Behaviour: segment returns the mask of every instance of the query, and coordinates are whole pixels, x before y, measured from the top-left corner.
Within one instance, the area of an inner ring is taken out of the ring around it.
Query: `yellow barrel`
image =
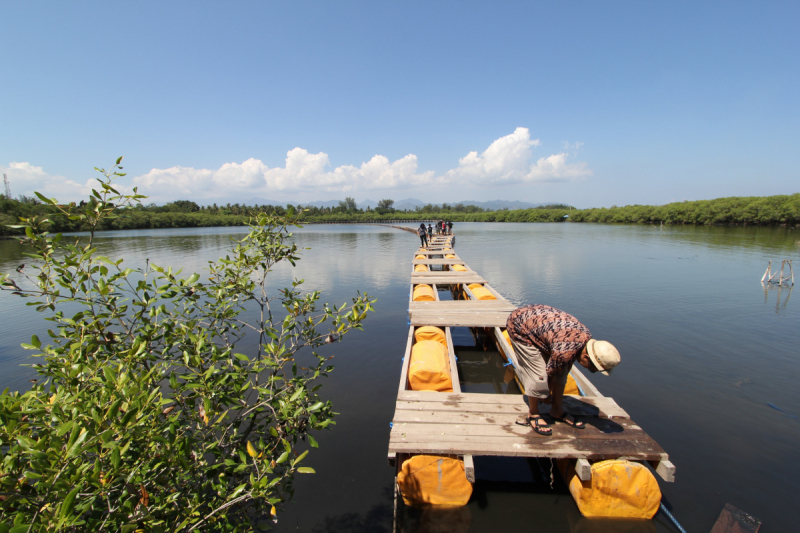
[[[472,290],[473,289],[480,287],[483,287],[483,285],[478,283],[473,283],[468,285],[468,288]]]
[[[651,519],[660,508],[661,493],[658,483],[648,468],[639,463],[622,460],[607,460],[591,464],[591,481],[581,481],[575,473],[575,460],[558,460],[559,468],[581,513],[587,517]]]
[[[442,329],[434,326],[423,326],[416,329],[414,333],[415,341],[419,342],[427,340],[432,340],[441,343],[445,348],[447,347],[446,334]]]
[[[419,254],[415,256],[415,259],[426,259],[427,257],[425,255]]]
[[[456,255],[452,254],[447,254],[446,253],[445,258],[450,259],[455,259],[456,257]]]
[[[435,340],[424,340],[413,345],[411,353],[411,359],[409,364],[408,377],[410,388],[416,391],[427,390],[441,392],[453,392],[447,348],[442,343]]]
[[[467,271],[467,268],[463,265],[455,264],[457,265],[451,265],[451,270],[456,271],[463,272]]]
[[[404,462],[397,476],[397,481],[405,504],[409,506],[446,506],[450,507],[463,506],[467,504],[472,494],[472,485],[467,481],[463,461],[456,456],[415,455]]]
[[[423,285],[417,285],[414,287],[412,299],[414,301],[436,301],[435,295],[433,289],[430,285]]]
[[[427,265],[417,264],[419,265],[415,265],[414,270],[416,272],[429,271],[429,270]]]
[[[489,290],[484,287],[477,287],[471,290],[477,300],[498,300]]]

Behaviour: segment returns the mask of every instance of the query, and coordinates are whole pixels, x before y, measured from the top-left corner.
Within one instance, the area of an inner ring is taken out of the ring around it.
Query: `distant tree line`
[[[305,222],[357,222],[361,221],[442,219],[457,222],[573,222],[683,224],[723,224],[792,225],[800,223],[800,193],[765,197],[733,197],[708,200],[678,202],[659,206],[643,205],[630,205],[621,207],[578,209],[562,204],[554,204],[519,210],[488,210],[481,207],[461,204],[429,204],[410,210],[396,210],[392,199],[382,199],[374,209],[360,209],[353,198],[347,197],[336,206],[326,207],[296,205],[276,206],[271,205],[217,204],[202,206],[191,200],[179,200],[159,206],[153,203],[120,210],[119,217],[104,221],[101,230],[188,227],[241,226],[260,212],[283,216],[290,212],[302,212],[301,220]],[[80,221],[69,220],[35,197],[19,196],[16,200],[0,194],[0,234],[14,234],[20,231],[6,226],[16,224],[20,218],[40,214],[50,214],[52,231],[66,232],[83,230]]]

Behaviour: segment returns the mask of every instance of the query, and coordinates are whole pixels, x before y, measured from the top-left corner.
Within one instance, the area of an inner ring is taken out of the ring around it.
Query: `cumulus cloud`
[[[435,176],[432,171],[418,173],[417,157],[411,154],[393,162],[379,154],[359,166],[346,165],[330,170],[329,155],[323,152],[312,154],[301,148],[294,148],[287,153],[284,167],[270,168],[260,160],[251,158],[241,163],[226,163],[216,170],[175,167],[164,169],[154,169],[146,174],[134,178],[134,184],[145,194],[189,195],[201,192],[205,197],[228,196],[233,192],[263,193],[274,192],[291,193],[322,190],[332,192],[344,192],[407,188],[429,182]]]
[[[34,190],[48,197],[55,197],[64,202],[83,200],[90,195],[92,188],[97,188],[97,183],[94,179],[87,180],[85,185],[61,176],[49,174],[41,167],[35,166],[27,162],[12,162],[5,166],[0,165],[0,173],[6,174],[10,184],[11,192],[13,197],[23,196],[34,196]]]
[[[511,134],[496,140],[480,155],[474,151],[459,160],[459,166],[447,172],[444,177],[450,181],[467,181],[475,185],[486,184],[498,185],[522,183],[536,181],[562,181],[588,177],[593,173],[585,163],[567,163],[568,154],[564,152],[546,157],[539,158],[535,164],[531,164],[532,148],[541,145],[539,139],[531,140],[529,129],[520,127]]]
[[[321,152],[315,154],[299,147],[288,151],[283,166],[271,168],[259,159],[251,158],[241,162],[226,163],[217,169],[200,169],[178,166],[162,169],[153,169],[132,179],[133,186],[156,201],[167,201],[183,198],[210,200],[237,197],[263,197],[318,194],[322,192],[349,194],[359,192],[404,189],[458,184],[475,187],[540,182],[560,182],[586,178],[592,175],[592,171],[585,162],[572,162],[578,153],[565,151],[580,148],[581,143],[566,144],[564,152],[541,157],[533,161],[533,149],[541,146],[540,139],[531,139],[528,128],[519,127],[511,134],[495,140],[481,153],[472,151],[460,159],[458,166],[439,175],[432,170],[419,172],[418,156],[410,154],[393,162],[383,155],[376,155],[359,166],[347,165],[331,168],[328,154]],[[22,182],[24,190],[13,194],[28,194],[35,189],[49,196],[56,196],[67,201],[86,197],[89,193],[93,179],[83,185],[59,176],[52,176],[28,163],[11,163],[7,170],[13,180]]]

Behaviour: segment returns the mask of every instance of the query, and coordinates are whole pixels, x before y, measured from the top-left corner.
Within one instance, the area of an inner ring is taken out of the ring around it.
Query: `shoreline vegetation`
[[[99,230],[148,229],[195,227],[244,226],[260,212],[280,216],[300,211],[299,223],[377,223],[400,220],[411,222],[434,219],[444,219],[457,222],[578,222],[640,224],[733,225],[792,226],[800,224],[800,193],[761,197],[731,197],[706,200],[677,202],[658,206],[646,205],[631,205],[619,207],[578,209],[559,204],[526,209],[488,211],[479,207],[456,204],[428,205],[411,210],[396,210],[392,208],[393,200],[382,200],[375,209],[357,209],[355,200],[348,198],[336,207],[295,206],[290,204],[285,206],[250,206],[235,204],[201,206],[190,200],[177,201],[161,206],[150,204],[119,210],[118,217],[103,221]],[[80,220],[70,220],[52,206],[42,202],[39,198],[22,196],[18,199],[9,199],[0,195],[0,235],[20,234],[23,230],[7,226],[19,224],[20,217],[47,216],[50,221],[50,232],[69,232],[85,230]]]

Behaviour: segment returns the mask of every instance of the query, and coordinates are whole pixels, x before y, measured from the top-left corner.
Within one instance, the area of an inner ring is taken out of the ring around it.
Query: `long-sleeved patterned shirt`
[[[545,356],[549,358],[547,365],[547,374],[551,376],[556,374],[565,368],[569,369],[577,358],[586,344],[592,337],[588,328],[571,315],[565,312],[546,305],[532,305],[519,308],[512,312],[507,321],[507,330],[510,336],[515,342],[528,346],[535,346],[541,350]]]

